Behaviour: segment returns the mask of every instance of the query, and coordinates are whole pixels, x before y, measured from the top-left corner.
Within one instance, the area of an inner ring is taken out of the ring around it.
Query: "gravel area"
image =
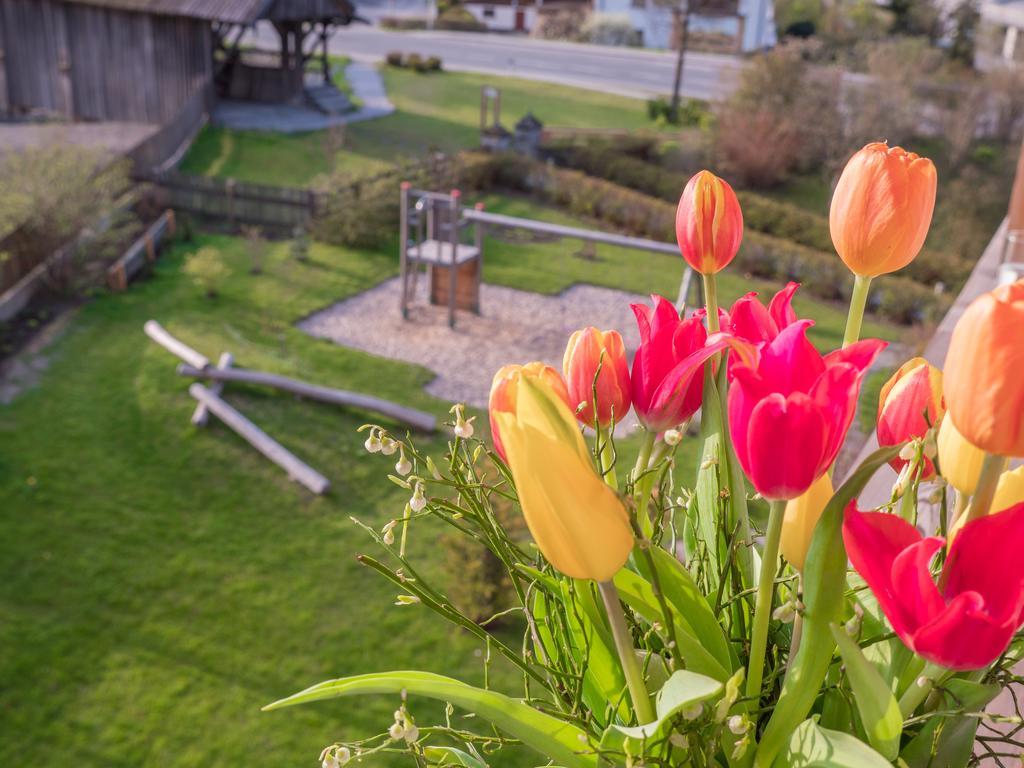
[[[576,285],[557,295],[545,295],[486,284],[481,285],[481,315],[459,311],[454,331],[447,326],[447,308],[428,305],[425,295],[425,279],[419,279],[419,295],[410,309],[410,319],[404,322],[400,313],[400,279],[395,277],[368,291],[324,309],[301,322],[299,327],[309,334],[381,356],[419,364],[438,374],[426,390],[440,399],[486,408],[492,375],[504,364],[543,360],[559,369],[568,336],[575,330],[589,325],[621,332],[630,355],[640,342],[630,303],[643,302],[646,297],[622,291],[586,285]]]

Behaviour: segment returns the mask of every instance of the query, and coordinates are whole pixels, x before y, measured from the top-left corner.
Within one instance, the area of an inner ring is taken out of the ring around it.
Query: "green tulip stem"
[[[756,701],[760,698],[767,646],[767,638],[772,609],[775,576],[778,569],[780,539],[786,504],[784,500],[771,500],[758,583],[752,632],[750,653],[746,683],[746,695]]]
[[[602,477],[609,486],[614,490],[618,490],[618,482],[614,465],[614,448],[613,444],[612,427],[601,428],[597,437],[600,449],[599,452],[599,466]]]
[[[980,474],[978,484],[972,497],[967,519],[965,523],[982,517],[988,514],[991,508],[1000,476],[1006,469],[1008,462],[1006,457],[995,454],[986,454]]]
[[[909,718],[934,689],[936,684],[940,683],[952,674],[952,670],[930,663],[928,663],[920,676],[913,680],[899,700],[900,711],[904,719]]]
[[[707,327],[709,333],[716,333],[720,331],[720,326],[718,312],[718,302],[716,276],[714,273],[702,274],[705,299],[705,306],[707,314]]]
[[[655,721],[655,715],[626,621],[617,590],[611,581],[599,581],[597,584],[603,600],[617,651],[620,659],[630,695],[639,725],[643,725]]]
[[[648,471],[657,433],[646,429],[643,434],[643,439],[633,473],[634,494],[637,500],[637,515],[639,528],[645,538],[650,538],[654,532],[653,524],[648,513],[648,503],[652,489],[653,476],[642,476]]]
[[[865,310],[870,286],[872,278],[869,276],[855,275],[854,287],[851,297],[847,322],[843,342],[844,348],[858,341],[860,337],[863,318]]]

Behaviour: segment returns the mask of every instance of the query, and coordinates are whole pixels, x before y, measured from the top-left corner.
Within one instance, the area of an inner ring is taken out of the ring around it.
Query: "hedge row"
[[[477,161],[465,164],[462,179],[464,186],[483,190],[498,186],[524,191],[575,216],[598,220],[627,234],[670,242],[675,239],[675,205],[579,171],[538,163],[516,155],[493,155],[490,163]],[[847,301],[852,282],[850,273],[836,255],[756,231],[747,231],[734,265],[743,272],[759,278],[781,281],[794,280],[800,282],[807,293],[826,300]],[[903,324],[938,320],[949,306],[950,299],[906,277],[888,276],[876,283],[869,300],[869,308],[879,317]]]
[[[635,153],[625,153],[613,146],[592,143],[585,145],[554,145],[549,148],[550,156],[559,164],[670,202],[677,201],[681,192],[680,178],[644,160]],[[824,252],[831,252],[833,248],[827,218],[754,192],[743,190],[737,192],[747,229],[780,238]],[[957,290],[965,282],[972,268],[971,262],[954,254],[925,249],[900,275],[930,287],[940,282]]]

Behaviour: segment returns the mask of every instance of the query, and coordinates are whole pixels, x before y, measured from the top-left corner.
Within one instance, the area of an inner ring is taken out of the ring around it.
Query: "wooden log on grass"
[[[173,336],[157,322],[149,319],[144,326],[144,331],[148,337],[189,365],[202,370],[210,366],[210,362],[205,356],[188,346]]]
[[[424,432],[432,432],[436,427],[436,420],[433,415],[379,398],[363,394],[320,386],[276,374],[235,368],[212,368],[185,364],[177,368],[179,375],[195,378],[202,378],[223,382],[231,381],[271,387],[313,400],[330,404],[364,409],[380,413]]]
[[[292,480],[298,482],[317,495],[325,493],[330,487],[329,481],[319,473],[307,465],[274,440],[221,398],[197,382],[190,385],[189,390],[190,395],[267,458],[284,469]]]
[[[200,427],[205,426],[208,422],[209,411],[205,404],[201,402],[197,404],[191,419],[192,424]],[[233,366],[234,360],[231,352],[223,352],[219,359],[216,367],[220,370],[228,369]],[[214,381],[209,390],[219,397],[223,391],[224,381]]]

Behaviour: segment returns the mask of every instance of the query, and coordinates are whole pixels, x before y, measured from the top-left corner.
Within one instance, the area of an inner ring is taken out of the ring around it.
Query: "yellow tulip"
[[[781,551],[786,560],[798,571],[802,571],[815,527],[825,507],[834,494],[831,479],[827,472],[817,480],[802,495],[787,502],[782,526],[781,541]]]
[[[948,482],[962,494],[972,495],[977,487],[985,455],[984,451],[968,442],[959,432],[948,413],[942,420],[937,439],[938,455],[941,473]]]
[[[619,497],[597,474],[589,451],[577,426],[575,417],[556,391],[542,378],[523,378],[519,382],[514,412],[499,412],[495,414],[504,448],[526,522],[540,550],[556,569],[570,577],[608,581],[621,569],[633,548],[634,540],[627,513]]]
[[[990,509],[989,514],[996,514],[1003,511],[1024,501],[1024,465],[1016,469],[1004,472],[1000,475]],[[949,532],[949,542],[951,543],[959,530],[969,518],[970,507],[956,520]]]

